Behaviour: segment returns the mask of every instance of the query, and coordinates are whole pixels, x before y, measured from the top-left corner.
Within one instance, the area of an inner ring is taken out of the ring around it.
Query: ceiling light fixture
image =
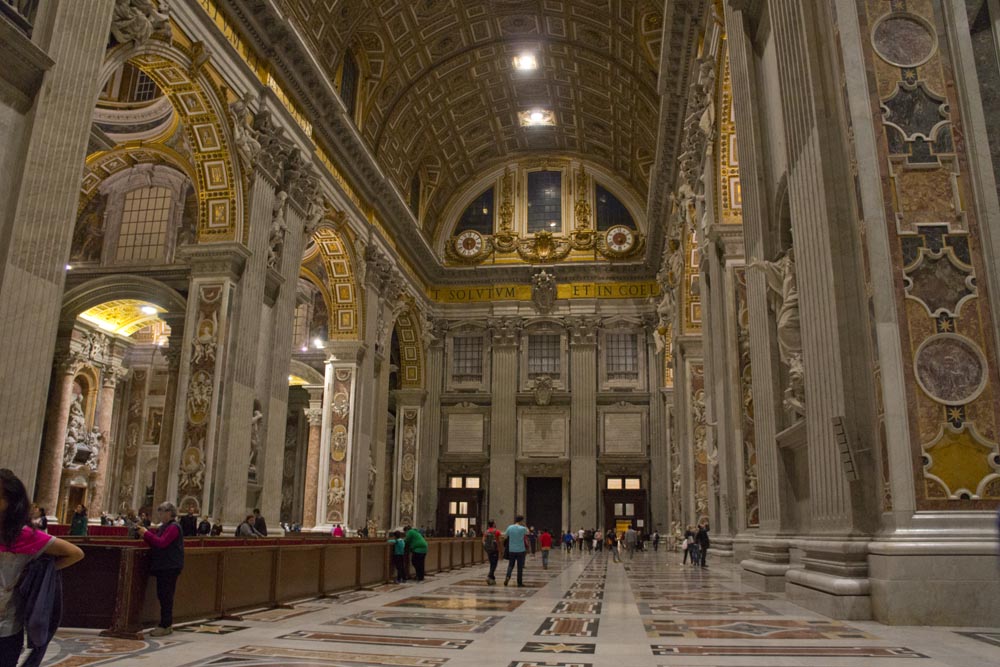
[[[517,70],[524,71],[536,70],[538,67],[537,59],[534,53],[523,53],[513,58],[513,65]]]
[[[157,308],[153,306],[145,305],[140,307],[140,311],[145,315],[155,315],[159,312]]]
[[[68,264],[65,265],[65,270],[68,271],[72,270],[72,265]]]
[[[555,115],[551,110],[541,109],[532,109],[525,111],[519,112],[518,117],[521,126],[551,126],[555,125]]]
[[[323,341],[318,337],[314,339],[313,343],[314,347],[319,349],[323,347]]]

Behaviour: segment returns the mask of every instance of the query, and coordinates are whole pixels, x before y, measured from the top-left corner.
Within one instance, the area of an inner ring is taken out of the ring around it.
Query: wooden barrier
[[[177,584],[174,613],[177,622],[218,618],[238,618],[241,611],[280,606],[296,600],[326,596],[359,588],[374,586],[390,581],[392,571],[389,546],[381,540],[299,537],[252,540],[232,538],[189,538],[185,540],[185,568]],[[85,560],[64,571],[64,601],[63,626],[102,629],[102,635],[123,638],[142,638],[142,628],[154,626],[160,616],[153,578],[148,576],[149,548],[138,542],[113,538],[74,538],[85,552]],[[434,573],[486,561],[478,539],[428,539],[427,573]]]

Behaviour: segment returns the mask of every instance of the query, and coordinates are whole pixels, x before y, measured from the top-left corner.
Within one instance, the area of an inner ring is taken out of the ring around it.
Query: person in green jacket
[[[73,515],[70,526],[69,535],[78,536],[76,535],[83,536],[87,535],[88,520],[86,507],[82,505],[77,505],[76,509]]]
[[[414,567],[416,574],[416,581],[420,582],[424,580],[425,572],[425,560],[428,549],[428,545],[422,534],[417,530],[410,526],[406,526],[404,540],[406,548],[411,554],[411,561]]]

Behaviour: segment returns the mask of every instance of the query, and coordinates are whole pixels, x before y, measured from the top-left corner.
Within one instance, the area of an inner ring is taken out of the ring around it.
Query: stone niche
[[[563,458],[567,456],[569,440],[569,415],[566,409],[558,407],[523,407],[518,412],[518,436],[520,456],[525,457]]]

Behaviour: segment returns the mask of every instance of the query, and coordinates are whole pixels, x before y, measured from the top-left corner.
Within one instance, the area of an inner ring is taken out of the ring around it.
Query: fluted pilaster
[[[515,514],[517,423],[516,398],[518,383],[518,347],[520,340],[521,320],[514,318],[499,318],[490,322],[492,333],[492,373],[491,377],[492,397],[490,431],[490,488],[488,514],[500,524],[511,521]]]
[[[570,486],[570,526],[597,527],[599,492],[597,478],[597,340],[599,319],[595,317],[578,317],[567,320],[570,348],[570,429],[571,433]]]

